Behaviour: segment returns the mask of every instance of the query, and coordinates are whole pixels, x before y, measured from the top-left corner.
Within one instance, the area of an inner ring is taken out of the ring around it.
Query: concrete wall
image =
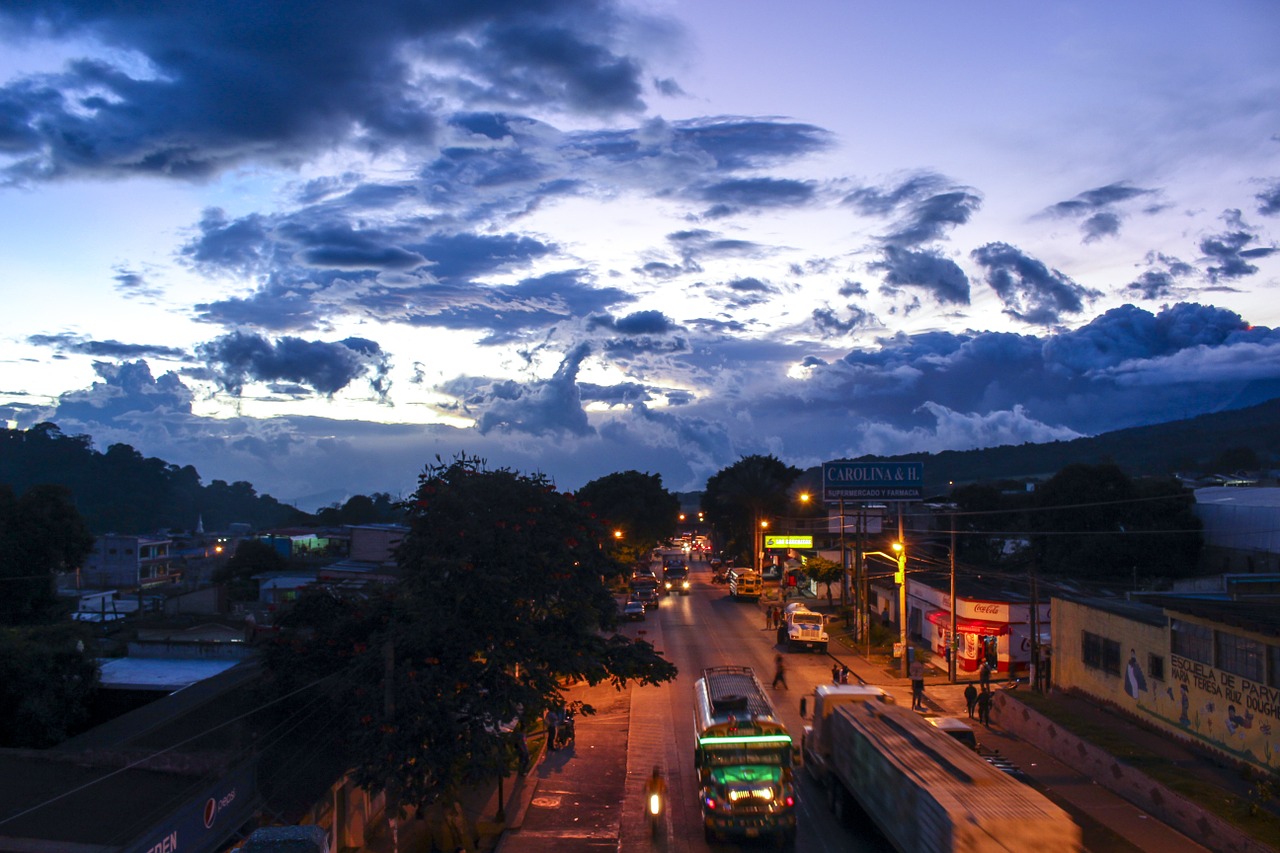
[[[1092,696],[1177,737],[1216,751],[1233,760],[1268,770],[1280,770],[1280,690],[1232,674],[1170,653],[1168,628],[1148,624],[1084,604],[1054,598],[1053,603],[1053,686],[1073,690]],[[1084,664],[1082,657],[1082,631],[1119,642],[1121,651],[1119,674],[1110,674]],[[1149,666],[1153,655],[1163,660],[1163,678]],[[1232,633],[1252,636],[1242,629],[1231,628]]]
[[[992,712],[992,722],[1087,776],[1211,850],[1229,853],[1274,853],[1271,847],[1253,839],[1229,824],[1094,746],[1074,736],[1031,708],[1019,702],[1006,691],[995,691]]]

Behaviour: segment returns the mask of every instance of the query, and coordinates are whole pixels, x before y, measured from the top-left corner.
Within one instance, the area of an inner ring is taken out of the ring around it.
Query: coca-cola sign
[[[1008,619],[1008,604],[993,602],[958,602],[957,614],[969,618],[994,621],[1003,621]]]

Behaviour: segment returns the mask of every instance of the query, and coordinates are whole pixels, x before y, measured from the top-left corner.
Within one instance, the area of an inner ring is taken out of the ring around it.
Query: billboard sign
[[[765,549],[784,548],[803,548],[808,549],[813,547],[813,537],[810,535],[765,535]]]
[[[834,503],[841,501],[913,501],[922,499],[923,487],[923,463],[916,461],[901,462],[830,462],[822,464],[823,502]]]

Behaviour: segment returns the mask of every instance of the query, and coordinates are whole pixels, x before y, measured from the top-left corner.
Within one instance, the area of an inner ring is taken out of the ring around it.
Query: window
[[[1165,661],[1163,656],[1148,653],[1147,671],[1148,675],[1151,679],[1159,681],[1164,681],[1164,675]]]
[[[1173,653],[1189,659],[1214,666],[1213,651],[1213,632],[1207,627],[1177,619],[1172,619],[1170,625],[1171,636],[1170,645]]]
[[[1121,668],[1120,645],[1118,641],[1110,640],[1095,634],[1086,631],[1082,633],[1082,659],[1085,666],[1118,676]]]
[[[1268,685],[1274,687],[1280,686],[1280,647],[1272,646],[1268,646]]]
[[[1221,631],[1215,632],[1216,646],[1216,667],[1261,684],[1264,678],[1265,655],[1266,647],[1260,642],[1237,635]]]

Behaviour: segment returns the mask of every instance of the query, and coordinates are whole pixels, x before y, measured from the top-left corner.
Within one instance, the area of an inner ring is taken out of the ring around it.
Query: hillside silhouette
[[[862,456],[846,461],[924,461],[925,494],[946,494],[950,485],[1004,480],[1047,479],[1071,463],[1091,464],[1114,463],[1132,477],[1171,475],[1177,473],[1232,473],[1220,470],[1220,462],[1244,448],[1252,451],[1264,466],[1273,467],[1280,456],[1280,397],[1257,405],[1148,426],[1130,428],[1072,440],[1002,446],[964,451],[906,454],[895,456]]]
[[[192,530],[201,520],[206,530],[225,530],[231,523],[242,522],[259,529],[314,522],[317,518],[257,491],[251,483],[216,480],[205,486],[194,466],[178,466],[141,454],[129,445],[113,444],[104,452],[94,451],[90,436],[65,434],[53,423],[41,423],[26,431],[0,429],[0,480],[19,494],[38,484],[56,484],[68,487],[93,533],[119,532],[138,533],[162,530]],[[1248,450],[1267,468],[1280,458],[1280,402],[1280,397],[1258,405],[1066,441],[884,457],[863,456],[849,461],[923,460],[926,494],[945,494],[951,484],[1049,478],[1069,464],[1115,464],[1132,477],[1198,472],[1233,473],[1219,464]],[[821,477],[818,468],[808,474]]]

